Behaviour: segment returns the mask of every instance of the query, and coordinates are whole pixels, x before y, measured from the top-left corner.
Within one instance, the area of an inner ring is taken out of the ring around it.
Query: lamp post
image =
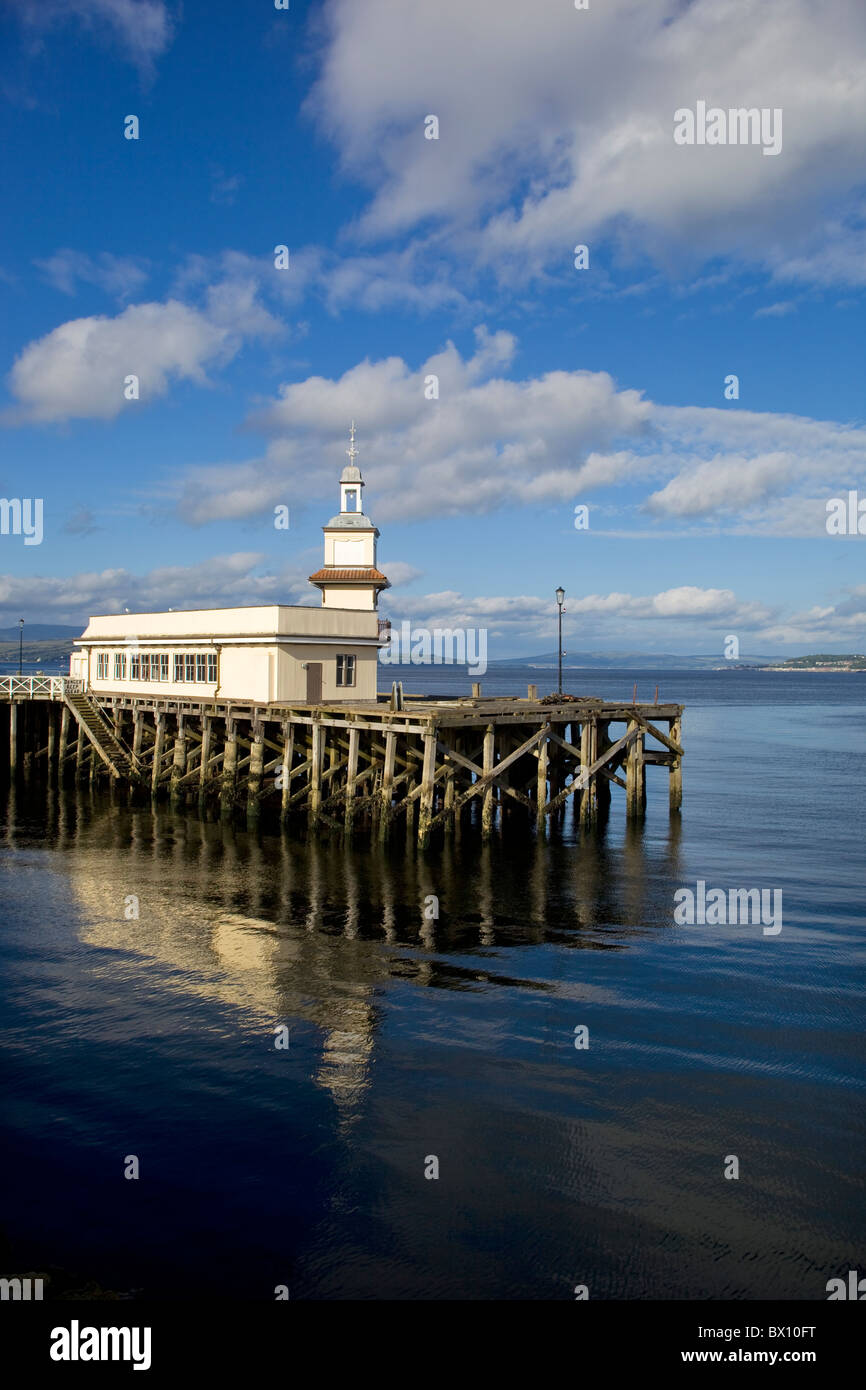
[[[562,696],[562,658],[563,654],[562,647],[562,623],[563,603],[565,595],[564,589],[560,586],[555,591],[558,607],[558,694]]]
[[[19,662],[18,675],[21,676],[23,668],[23,638],[24,618],[19,618]]]

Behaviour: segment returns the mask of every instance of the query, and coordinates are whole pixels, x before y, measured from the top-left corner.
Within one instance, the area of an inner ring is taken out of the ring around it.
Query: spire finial
[[[351,422],[350,437],[350,448],[346,452],[349,457],[351,464],[353,465],[358,452],[355,447],[355,425],[354,420]]]

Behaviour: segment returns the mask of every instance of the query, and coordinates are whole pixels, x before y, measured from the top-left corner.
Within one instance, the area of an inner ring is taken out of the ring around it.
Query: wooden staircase
[[[84,693],[74,693],[66,689],[64,693],[64,701],[114,779],[129,781],[137,779],[139,771],[136,758],[117,736],[96,701]]]

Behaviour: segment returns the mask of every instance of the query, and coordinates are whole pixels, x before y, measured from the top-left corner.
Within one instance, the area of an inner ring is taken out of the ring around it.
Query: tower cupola
[[[349,463],[343,468],[340,479],[340,512],[323,527],[325,547],[324,567],[309,577],[310,581],[321,590],[323,606],[358,609],[377,609],[379,591],[391,586],[386,577],[376,568],[376,544],[379,534],[378,530],[364,513],[362,497],[364,481],[356,462],[355,427],[352,421],[350,434]]]

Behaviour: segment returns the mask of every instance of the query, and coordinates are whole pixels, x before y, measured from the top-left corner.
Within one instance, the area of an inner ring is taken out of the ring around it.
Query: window
[[[173,678],[175,682],[184,682],[184,657],[180,654],[174,654],[173,664],[174,670],[174,676]]]
[[[109,668],[109,654],[106,652],[99,652],[97,655],[97,669],[96,673],[97,679],[104,679],[108,678]]]
[[[185,681],[194,683],[196,678],[195,669],[195,658],[194,654],[185,654]]]
[[[126,655],[123,653],[114,653],[114,680],[126,680]]]
[[[207,679],[207,657],[205,653],[198,653],[196,656],[196,681],[199,683],[206,683]]]
[[[137,680],[141,679],[141,657],[138,653],[131,656],[130,662],[131,670],[130,675],[132,680]]]
[[[160,668],[159,677],[160,681],[168,681],[169,677],[169,656],[165,652],[159,655]]]
[[[217,657],[215,653],[207,655],[207,679],[209,683],[217,684]]]
[[[337,655],[336,661],[337,665],[337,676],[336,683],[338,687],[355,686],[355,656],[350,654],[344,655]]]
[[[144,681],[149,681],[151,677],[151,666],[150,668],[151,659],[150,654],[144,652],[141,656],[141,679]]]

